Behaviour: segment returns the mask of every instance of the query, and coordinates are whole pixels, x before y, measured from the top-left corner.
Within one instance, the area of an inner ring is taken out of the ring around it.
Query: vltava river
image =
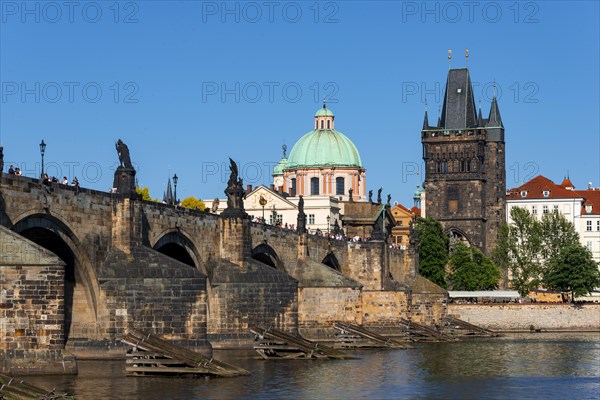
[[[31,377],[27,381],[41,386],[65,391],[80,399],[369,399],[600,399],[600,334],[537,334],[522,334],[492,339],[474,339],[457,343],[418,344],[410,350],[379,350],[355,352],[361,360],[319,361],[265,361],[252,359],[253,354],[242,355],[229,351],[214,352],[217,358],[251,370],[252,376],[228,379],[131,377],[124,376],[125,361],[79,361],[79,376]]]

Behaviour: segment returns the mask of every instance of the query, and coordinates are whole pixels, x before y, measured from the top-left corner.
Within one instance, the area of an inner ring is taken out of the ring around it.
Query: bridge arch
[[[55,216],[47,214],[32,214],[21,219],[11,227],[13,231],[54,253],[65,262],[64,313],[65,317],[64,326],[65,341],[78,335],[89,335],[90,326],[97,326],[99,288],[94,267],[87,254],[84,247],[75,234],[64,221]]]
[[[321,262],[321,263],[326,265],[331,268],[339,272],[341,272],[341,267],[339,262],[337,258],[333,252],[329,252],[324,258]]]
[[[205,274],[206,272],[202,263],[200,254],[192,241],[189,237],[179,230],[175,229],[163,233],[152,247],[155,250],[185,264],[198,269]]]
[[[261,243],[252,250],[251,255],[252,258],[262,263],[270,266],[285,273],[285,268],[283,262],[279,257],[277,253],[269,244],[265,243]]]

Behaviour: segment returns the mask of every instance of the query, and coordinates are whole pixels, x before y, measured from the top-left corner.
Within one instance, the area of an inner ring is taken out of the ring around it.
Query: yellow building
[[[410,223],[418,216],[420,216],[420,209],[415,206],[410,209],[400,204],[396,204],[391,209],[391,213],[395,221],[395,225],[392,230],[391,242],[395,244],[397,248],[406,249],[409,243]]]

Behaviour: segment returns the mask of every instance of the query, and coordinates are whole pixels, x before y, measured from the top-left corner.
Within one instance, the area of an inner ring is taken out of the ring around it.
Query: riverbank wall
[[[528,331],[532,330],[551,331],[600,331],[600,304],[593,303],[577,304],[546,304],[537,303],[533,304],[448,304],[448,315],[482,327],[497,331],[511,332]]]

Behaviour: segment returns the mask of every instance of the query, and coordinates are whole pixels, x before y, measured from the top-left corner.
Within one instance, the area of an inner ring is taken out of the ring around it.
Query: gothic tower
[[[436,127],[429,124],[426,112],[422,132],[423,158],[425,162],[425,187],[426,215],[440,221],[451,238],[451,243],[456,240],[466,241],[489,255],[494,247],[500,225],[506,221],[505,210],[506,194],[504,129],[495,95],[492,101],[488,119],[482,118],[481,108],[477,114],[469,71],[467,68],[449,70],[441,116]]]

